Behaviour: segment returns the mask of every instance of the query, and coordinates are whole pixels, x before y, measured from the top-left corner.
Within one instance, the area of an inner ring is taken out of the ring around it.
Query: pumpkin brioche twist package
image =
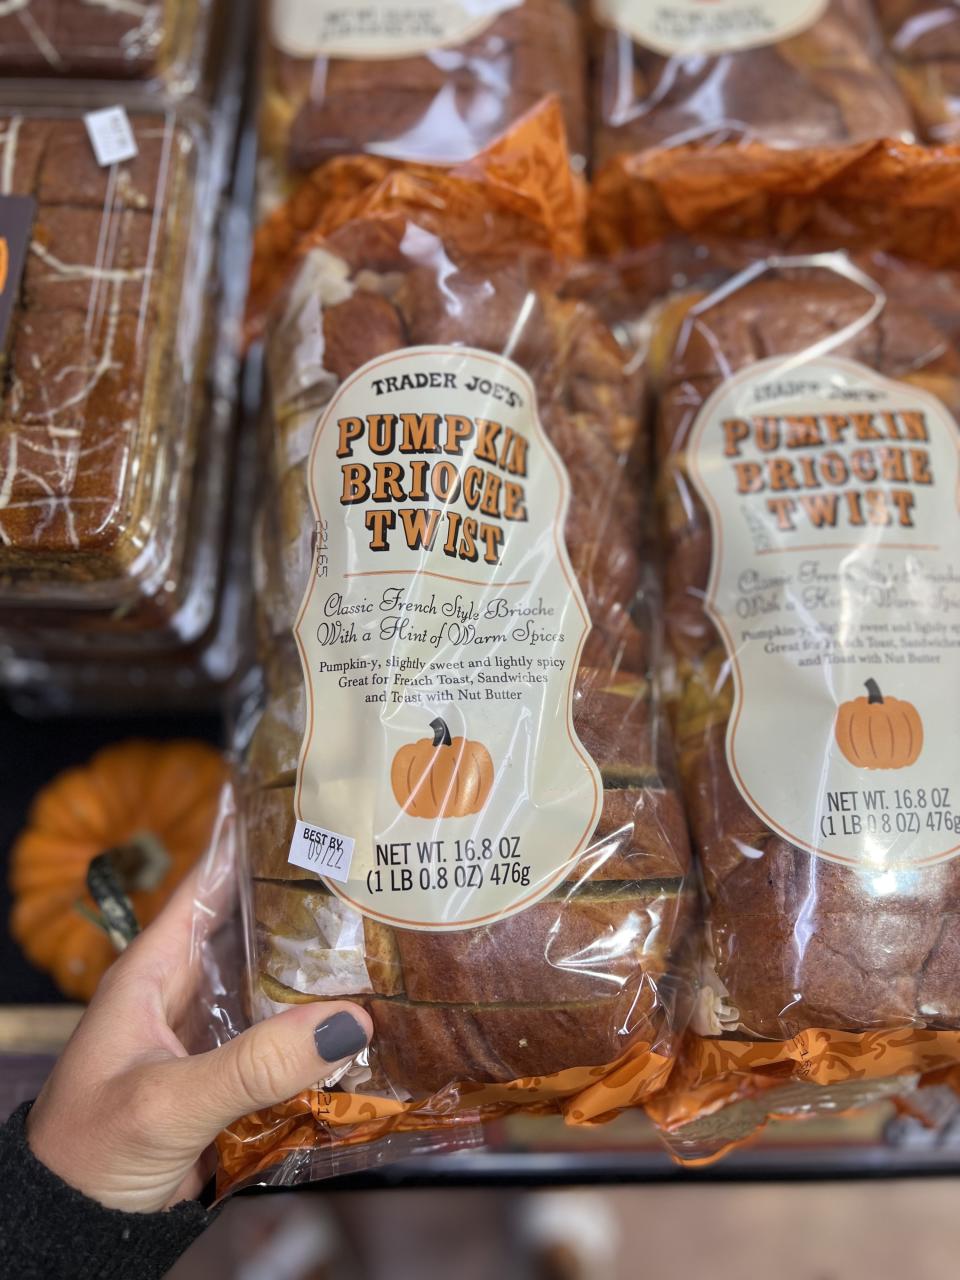
[[[930,142],[960,142],[960,8],[947,0],[874,0],[898,80],[914,114],[919,132]]]
[[[778,147],[835,147],[879,137],[911,134],[914,122],[894,80],[884,65],[882,41],[868,0],[763,0],[746,6],[737,0],[684,0],[668,5],[642,0],[592,0],[594,23],[595,163],[601,164],[615,155],[694,143],[726,146],[751,141]]]
[[[386,1134],[449,1147],[459,1129],[514,1108],[560,1109],[570,1123],[592,1123],[641,1100],[666,1079],[692,985],[683,960],[692,900],[686,832],[653,682],[656,594],[641,556],[645,531],[631,460],[642,441],[642,385],[633,360],[589,305],[565,293],[566,270],[548,249],[533,190],[555,172],[570,186],[566,155],[534,117],[477,166],[404,174],[404,201],[373,185],[348,222],[316,242],[302,227],[292,279],[268,319],[270,480],[258,527],[258,597],[266,706],[247,748],[243,799],[254,1015],[330,996],[358,999],[374,1019],[375,1037],[336,1091],[320,1089],[230,1129],[220,1145],[224,1184],[321,1174],[353,1144],[359,1168]],[[487,225],[489,245],[462,234],[464,210]]]
[[[960,299],[955,278],[874,254],[757,258],[746,269],[715,278],[660,307],[653,343],[660,355],[657,441],[666,562],[665,613],[673,668],[677,744],[691,827],[708,899],[707,948],[699,1004],[678,1070],[653,1109],[683,1155],[709,1155],[744,1133],[734,1099],[749,1101],[750,1125],[768,1114],[853,1104],[960,1060],[960,739],[953,707],[960,682],[960,567],[957,563],[960,383]]]
[[[875,18],[864,0],[742,5],[729,2],[664,5],[597,0],[605,19],[597,28],[601,54],[595,82],[614,102],[603,107],[593,153],[600,164],[591,193],[591,247],[604,255],[655,243],[678,232],[697,237],[737,236],[787,246],[818,235],[828,247],[876,247],[938,263],[956,262],[958,160],[952,148],[928,148],[914,142],[915,124],[902,91],[887,63]],[[635,47],[647,70],[638,75],[639,94],[621,88],[612,68],[626,63],[625,51]],[[642,40],[615,30],[621,8]],[[630,109],[634,96],[642,98],[643,110]],[[669,52],[689,42],[688,54]],[[921,130],[929,134],[918,107]]]
[[[330,156],[365,152],[410,162],[455,163],[475,155],[549,94],[560,99],[573,153],[581,159],[586,154],[585,66],[580,20],[574,0],[436,0],[407,7],[383,2],[351,7],[328,0],[266,0],[261,109],[261,196],[269,201]]]

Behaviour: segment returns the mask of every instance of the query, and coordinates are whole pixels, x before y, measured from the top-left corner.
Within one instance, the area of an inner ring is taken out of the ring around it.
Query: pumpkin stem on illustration
[[[401,746],[391,762],[391,784],[398,806],[411,817],[431,820],[464,817],[480,812],[489,797],[494,781],[494,765],[488,750],[482,743],[451,735],[446,721],[440,716],[429,723],[434,735]]]
[[[838,706],[834,726],[835,741],[844,757],[856,768],[874,770],[898,770],[914,765],[922,750],[924,737],[922,717],[916,707],[908,700],[883,695],[876,680],[871,678],[863,682],[868,694],[842,703]]]

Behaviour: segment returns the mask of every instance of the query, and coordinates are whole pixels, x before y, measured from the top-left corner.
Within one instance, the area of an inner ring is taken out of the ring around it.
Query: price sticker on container
[[[125,108],[120,105],[86,113],[83,120],[98,163],[102,168],[132,159],[139,153],[132,127]]]

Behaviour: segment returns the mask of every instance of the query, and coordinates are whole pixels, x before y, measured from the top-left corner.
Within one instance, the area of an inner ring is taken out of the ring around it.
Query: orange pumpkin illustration
[[[494,767],[489,752],[482,744],[459,736],[452,738],[445,720],[438,718],[430,722],[435,736],[402,746],[395,756],[391,768],[391,784],[398,804],[409,816],[430,819],[467,816],[479,812],[489,795],[494,780]]]
[[[844,703],[839,707],[835,727],[836,741],[845,758],[856,767],[870,769],[900,769],[913,764],[919,756],[923,743],[923,724],[917,708],[910,702],[892,697],[884,697],[876,681],[870,678],[864,683],[869,694]]]

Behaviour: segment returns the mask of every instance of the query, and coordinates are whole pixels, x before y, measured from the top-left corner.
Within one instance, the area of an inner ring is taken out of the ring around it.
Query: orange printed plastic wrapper
[[[585,193],[584,183],[559,159],[567,157],[562,110],[556,100],[546,99],[473,159],[448,167],[431,164],[406,164],[376,156],[341,156],[320,165],[304,179],[292,196],[265,219],[255,235],[249,308],[253,330],[262,322],[264,311],[311,248],[349,222],[374,220],[396,224],[410,218],[423,228],[442,228],[444,240],[478,255],[540,246],[561,257],[582,254]]]
[[[827,1111],[836,1113],[898,1096],[918,1082],[922,1085],[949,1084],[960,1093],[960,1033],[912,1028],[896,1031],[847,1033],[822,1028],[805,1030],[786,1042],[750,1042],[692,1037],[685,1043],[666,1087],[644,1105],[648,1114],[666,1135],[674,1155],[687,1164],[711,1163],[755,1134],[772,1119],[801,1119]]]
[[[798,244],[883,250],[939,267],[960,264],[960,147],[923,147],[889,140],[830,149],[777,150],[759,143],[701,148],[692,145],[616,158],[598,176],[591,191],[589,227],[594,249],[609,253],[650,244],[673,232],[766,240],[787,249]]]
[[[255,528],[256,625],[263,707],[239,739],[251,1017],[263,1018],[293,1003],[352,998],[371,1015],[374,1038],[332,1088],[234,1127],[222,1145],[225,1191],[242,1179],[316,1175],[382,1158],[374,1150],[448,1149],[467,1140],[477,1121],[518,1108],[560,1111],[570,1124],[595,1124],[662,1087],[692,1003],[695,969],[690,956],[696,908],[687,831],[657,677],[660,600],[643,497],[646,387],[634,340],[607,324],[578,281],[583,203],[564,148],[559,107],[548,102],[475,160],[453,168],[401,167],[371,158],[332,160],[260,231],[254,309],[264,332],[268,378],[263,497]]]
[[[622,1110],[640,1104],[663,1088],[673,1066],[673,1060],[648,1051],[648,1046],[636,1045],[618,1065],[593,1069],[573,1068],[542,1079],[521,1079],[501,1086],[458,1085],[451,1092],[451,1113],[440,1118],[433,1106],[425,1110],[420,1104],[321,1089],[299,1095],[286,1104],[245,1118],[222,1133],[218,1141],[218,1181],[223,1194],[254,1181],[288,1158],[297,1156],[308,1163],[311,1155],[375,1143],[399,1134],[443,1134],[444,1130],[464,1129],[518,1110],[536,1113],[559,1112],[569,1125],[603,1124]]]

